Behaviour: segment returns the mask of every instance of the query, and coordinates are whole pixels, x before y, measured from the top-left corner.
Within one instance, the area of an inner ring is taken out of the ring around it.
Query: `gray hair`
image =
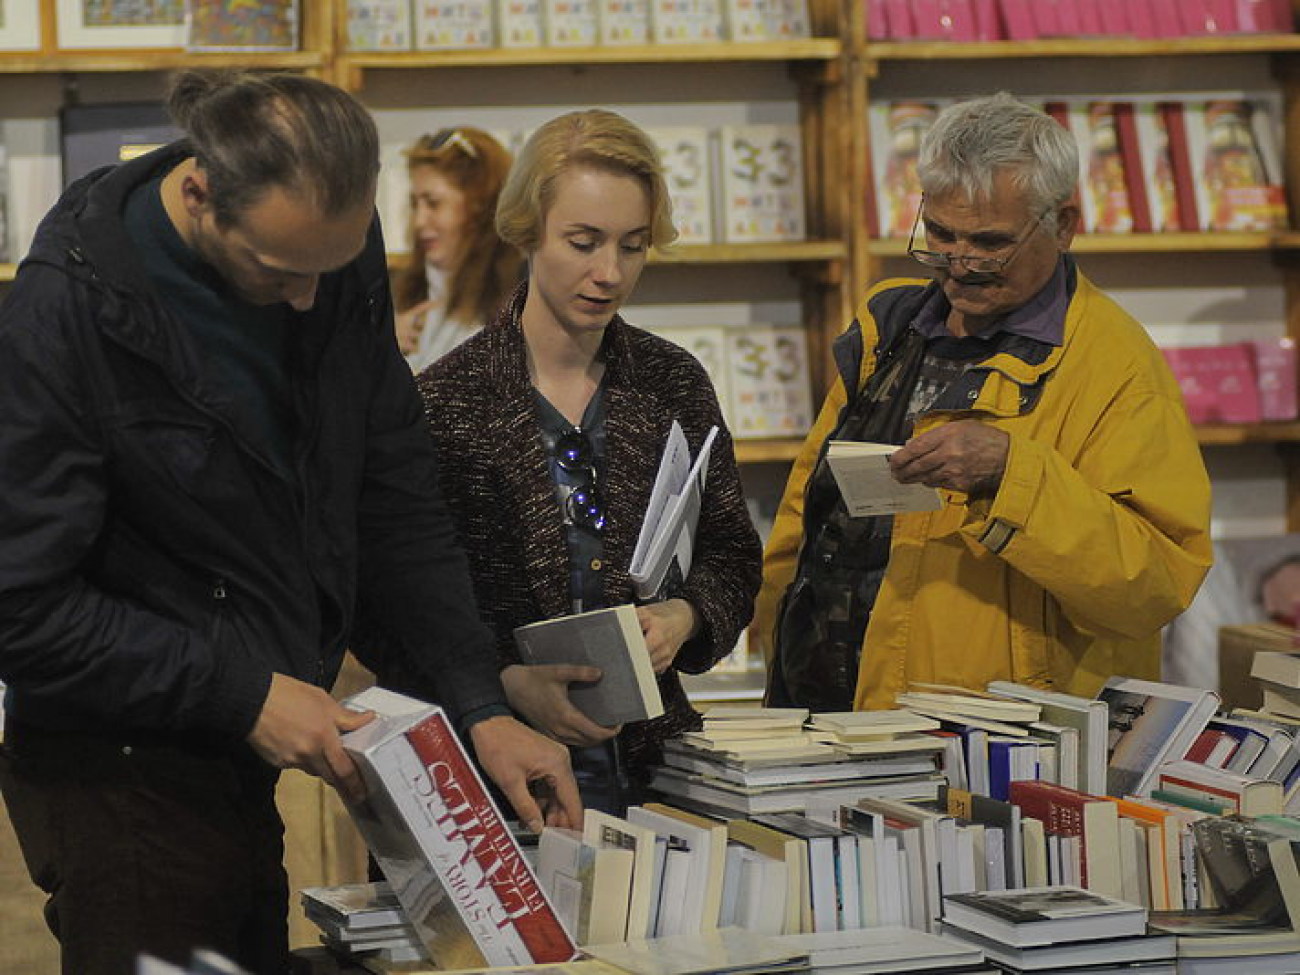
[[[1045,223],[1053,223],[1056,209],[1074,196],[1079,178],[1079,152],[1074,136],[1044,112],[1020,101],[1005,91],[994,95],[958,102],[942,110],[921,141],[918,160],[918,174],[923,194],[937,196],[959,191],[972,200],[991,198],[996,174],[1005,169],[1011,171],[1013,184],[1025,192],[1030,210],[1048,215]]]

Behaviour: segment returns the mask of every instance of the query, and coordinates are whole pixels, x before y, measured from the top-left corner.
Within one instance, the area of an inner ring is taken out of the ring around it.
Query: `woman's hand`
[[[649,650],[655,674],[661,674],[671,666],[683,644],[697,634],[701,624],[699,614],[689,602],[683,599],[677,598],[637,607],[638,618]]]
[[[426,300],[402,312],[397,313],[395,317],[395,329],[399,349],[403,355],[410,355],[418,349],[419,339],[424,327],[426,314],[434,306],[435,302],[431,300]]]
[[[621,726],[609,727],[598,725],[575,707],[568,696],[568,685],[573,682],[596,682],[602,675],[598,668],[573,665],[548,664],[544,665],[512,665],[505,668],[500,675],[510,705],[540,731],[565,744],[577,747],[586,747],[601,743],[613,737],[621,730]]]

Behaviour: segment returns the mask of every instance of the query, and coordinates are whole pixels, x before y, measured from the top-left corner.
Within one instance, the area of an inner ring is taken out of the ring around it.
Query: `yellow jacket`
[[[1037,366],[1004,353],[980,364],[989,370],[968,411],[926,413],[916,423],[916,433],[955,419],[978,417],[1011,435],[1005,475],[994,499],[974,500],[946,491],[942,510],[895,516],[890,559],[864,640],[855,699],[857,709],[889,707],[911,681],[938,682],[981,688],[991,679],[1009,679],[1091,697],[1112,673],[1159,679],[1159,629],[1189,604],[1211,562],[1209,480],[1175,381],[1145,329],[1079,273],[1067,312],[1063,344]],[[764,579],[750,636],[770,662],[777,605],[794,575],[801,541],[805,485],[846,401],[846,376],[840,374],[793,466],[765,553]],[[856,315],[867,354],[852,381],[859,390],[869,377],[880,327],[906,327],[906,322],[876,323],[871,312],[891,305],[891,289],[919,289],[927,282],[899,279],[881,282],[868,293]]]

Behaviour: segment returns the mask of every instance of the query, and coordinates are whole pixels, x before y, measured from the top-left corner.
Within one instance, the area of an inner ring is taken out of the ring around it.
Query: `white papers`
[[[853,517],[893,514],[901,512],[936,510],[941,507],[941,499],[937,491],[922,484],[903,484],[894,479],[888,464],[888,457],[898,449],[898,445],[832,440],[827,450],[827,460],[843,497],[849,514]]]
[[[716,425],[711,428],[692,464],[688,446],[681,424],[673,420],[629,570],[638,597],[642,599],[666,598],[666,584],[683,581],[690,571],[694,536],[703,495],[709,455],[718,430]]]

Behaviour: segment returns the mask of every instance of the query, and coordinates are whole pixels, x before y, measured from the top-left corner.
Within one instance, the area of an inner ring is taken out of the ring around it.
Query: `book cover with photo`
[[[497,21],[499,38],[498,43],[501,48],[534,48],[542,46],[544,41],[542,0],[496,0]]]
[[[1080,184],[1085,233],[1126,234],[1135,229],[1114,101],[1077,101],[1070,104],[1070,128],[1077,140],[1080,152]]]
[[[722,39],[725,31],[723,0],[651,0],[651,43],[711,43]]]
[[[1181,758],[1218,708],[1219,696],[1211,691],[1120,676],[1109,678],[1096,697],[1108,706],[1108,753],[1107,792],[1110,796],[1148,795],[1162,762]]]
[[[630,45],[640,45],[648,43],[650,32],[650,0],[598,0],[599,44],[603,46]],[[678,214],[674,205],[674,218]]]
[[[907,239],[916,220],[921,201],[921,190],[916,165],[921,140],[932,124],[944,103],[938,100],[918,101],[873,101],[868,109],[872,178],[872,208],[875,213],[875,236],[884,239]]]
[[[1196,229],[1194,215],[1184,216],[1175,175],[1170,130],[1167,119],[1168,104],[1149,100],[1134,102],[1133,113],[1136,136],[1137,162],[1144,187],[1144,195],[1148,210],[1147,218],[1152,232],[1189,231]]]
[[[596,44],[598,16],[597,0],[542,0],[544,33],[546,45],[552,47],[586,47]]]
[[[1201,220],[1201,229],[1211,231],[1266,231],[1286,228],[1287,214],[1280,155],[1279,111],[1275,100],[1255,95],[1243,97],[1218,97],[1190,100],[1185,105],[1186,132]]]

